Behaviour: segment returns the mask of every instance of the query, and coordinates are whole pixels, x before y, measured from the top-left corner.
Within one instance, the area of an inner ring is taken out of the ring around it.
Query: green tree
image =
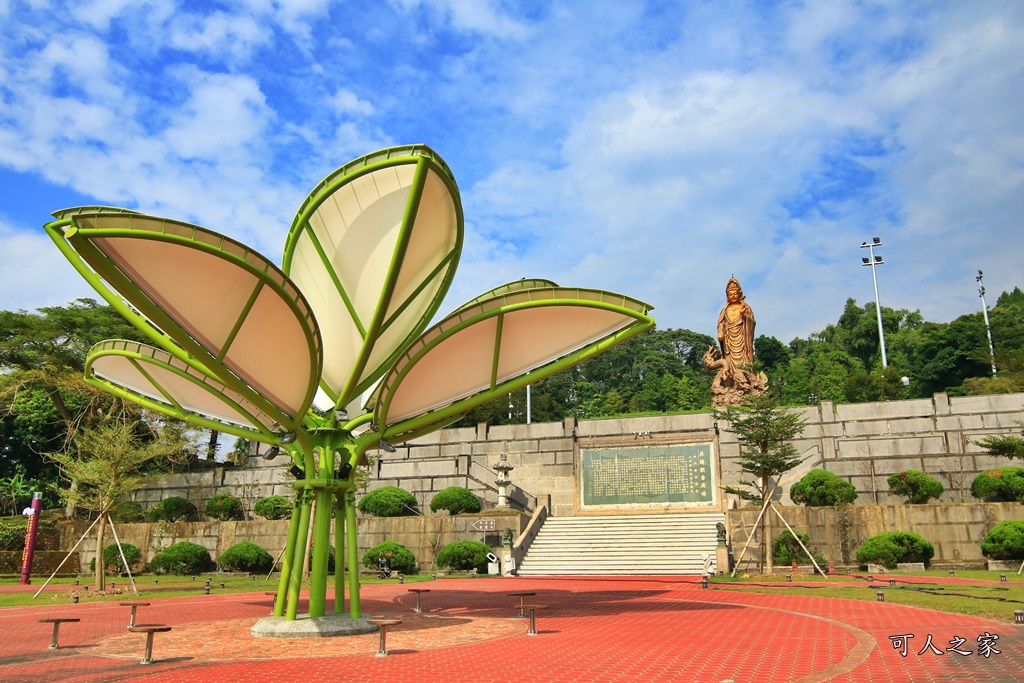
[[[746,473],[754,477],[754,481],[740,481],[741,487],[722,487],[725,491],[751,501],[757,501],[765,512],[773,491],[772,480],[796,466],[802,461],[791,441],[802,433],[805,425],[802,416],[782,409],[771,393],[763,396],[749,396],[745,406],[731,407],[713,412],[717,420],[728,422],[726,429],[736,435],[740,445],[739,466]],[[772,547],[771,535],[766,516],[762,515],[762,543],[761,566],[763,571],[772,572],[771,559],[768,549]]]
[[[118,401],[86,384],[82,378],[86,354],[95,343],[110,338],[140,339],[140,335],[114,310],[91,299],[79,299],[65,307],[39,308],[36,313],[0,311],[0,371],[5,372],[0,391],[0,416],[24,416],[27,408],[33,415],[43,418],[44,412],[37,401],[29,405],[20,400],[26,392],[45,395],[54,409],[51,417],[33,427],[42,439],[22,436],[17,450],[7,450],[11,444],[5,444],[4,456],[25,461],[27,470],[32,470],[29,462],[44,453],[74,447],[77,434],[108,419],[110,414],[122,412],[123,408],[112,408]],[[70,505],[66,513],[73,515],[74,507]],[[78,482],[72,479],[71,488],[77,487]]]
[[[940,482],[922,472],[914,470],[908,470],[889,476],[888,481],[890,489],[894,494],[907,497],[910,504],[924,504],[933,499],[937,499],[942,495],[944,488]]]
[[[80,484],[76,489],[64,489],[61,494],[67,502],[98,513],[101,519],[97,524],[97,548],[103,548],[105,527],[109,522],[109,512],[113,505],[149,482],[160,469],[158,461],[173,457],[182,451],[181,434],[163,432],[158,424],[124,419],[117,419],[106,424],[82,430],[77,436],[75,448],[47,454],[58,466],[63,476]],[[95,586],[97,590],[105,589],[105,567],[101,561],[96,567]]]

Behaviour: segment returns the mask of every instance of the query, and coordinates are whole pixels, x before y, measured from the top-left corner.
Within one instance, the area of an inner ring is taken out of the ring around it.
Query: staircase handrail
[[[516,567],[519,567],[527,551],[550,513],[550,494],[541,494],[536,498],[537,503],[530,520],[525,528],[512,545],[512,556]]]

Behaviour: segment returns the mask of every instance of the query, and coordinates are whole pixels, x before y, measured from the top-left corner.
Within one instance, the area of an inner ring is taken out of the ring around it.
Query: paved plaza
[[[253,639],[249,634],[250,625],[270,613],[273,598],[263,592],[202,595],[200,589],[179,597],[154,599],[139,611],[138,624],[168,624],[173,630],[155,634],[152,665],[140,665],[147,636],[126,631],[130,610],[113,602],[66,603],[64,588],[40,595],[38,606],[0,608],[0,682],[36,683],[237,681],[267,683],[274,681],[416,682],[421,683],[684,681],[692,683],[962,681],[1024,681],[1024,626],[885,603],[783,595],[761,595],[702,589],[698,576],[441,579],[412,585],[369,585],[362,588],[364,612],[375,617],[396,617],[404,622],[387,633],[388,657],[377,657],[378,634],[316,639]],[[529,620],[516,617],[518,600],[507,592],[536,592],[527,601],[549,607],[537,612],[537,635],[527,635]],[[53,628],[38,620],[49,617],[80,618],[60,626],[58,650],[49,649]],[[416,613],[410,587],[430,589],[422,595],[422,613]],[[919,576],[916,581],[935,583],[959,581]],[[873,590],[861,579],[857,590]]]

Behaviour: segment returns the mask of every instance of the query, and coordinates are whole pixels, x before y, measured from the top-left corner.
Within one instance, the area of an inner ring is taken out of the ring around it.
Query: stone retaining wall
[[[984,565],[986,559],[981,553],[981,543],[986,533],[1003,520],[1024,519],[1024,503],[994,503],[918,505],[857,505],[847,508],[849,556],[844,557],[841,551],[841,531],[839,514],[834,507],[811,508],[779,506],[779,511],[795,531],[808,534],[812,552],[822,554],[826,560],[839,564],[856,564],[855,551],[869,538],[883,532],[910,531],[919,534],[935,546],[934,563]],[[758,516],[757,506],[727,511],[730,546],[737,561]],[[740,567],[752,568],[760,556],[759,529]],[[772,538],[776,538],[786,528],[776,515],[772,515]]]

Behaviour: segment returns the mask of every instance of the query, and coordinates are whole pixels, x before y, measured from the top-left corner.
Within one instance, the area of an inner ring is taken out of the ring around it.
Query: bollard
[[[225,587],[225,582],[220,582],[219,587],[222,589],[226,588]]]
[[[792,582],[792,576],[791,574],[787,574],[786,577],[786,581],[788,582]]]
[[[158,579],[154,579],[154,583],[156,586],[159,582]]]
[[[79,585],[80,583],[79,579],[76,578],[74,581],[74,585]]]
[[[208,585],[204,587],[204,593],[205,595],[209,595],[210,593],[210,588]]]
[[[113,590],[114,589],[116,585],[115,582],[112,581],[110,584],[110,588]]]
[[[1015,624],[1024,624],[1024,610],[1014,610]]]
[[[400,584],[404,584],[404,578],[402,574],[399,574],[398,577],[398,583]]]
[[[1007,578],[1006,579],[1006,574],[1001,574],[1000,577],[1000,581],[1002,582],[1006,582]]]
[[[889,581],[890,588],[891,587],[895,587],[895,579],[890,578]]]
[[[701,582],[703,590],[704,589],[708,589],[708,580],[707,575],[703,576]]]
[[[79,597],[78,595],[74,595],[72,598],[72,602],[76,605],[79,601]]]
[[[88,585],[84,585],[83,588],[86,591],[90,590]]]
[[[869,582],[873,581],[873,575],[868,574],[867,579]]]
[[[949,577],[954,577],[955,575],[955,573],[953,569],[949,570]]]
[[[884,594],[881,590],[876,593],[877,597],[877,601],[880,602],[884,602]]]

